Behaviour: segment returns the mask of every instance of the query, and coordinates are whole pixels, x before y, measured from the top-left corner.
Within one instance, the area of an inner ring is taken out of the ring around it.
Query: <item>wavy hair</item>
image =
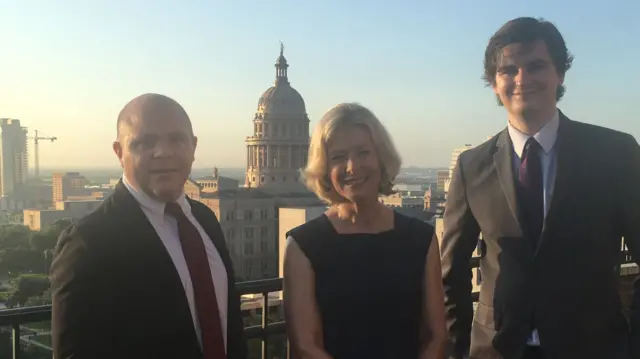
[[[336,133],[347,128],[359,127],[365,130],[370,134],[372,142],[376,150],[380,165],[381,181],[378,192],[382,195],[395,194],[393,182],[401,169],[402,161],[389,134],[386,129],[372,111],[357,103],[341,103],[327,111],[316,126],[312,134],[308,156],[307,165],[302,174],[304,178],[306,186],[320,198],[331,205],[339,202],[343,202],[344,198],[336,193],[330,180],[328,164],[327,145]]]

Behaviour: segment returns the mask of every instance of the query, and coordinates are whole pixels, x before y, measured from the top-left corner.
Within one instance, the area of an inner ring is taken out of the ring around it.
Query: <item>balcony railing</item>
[[[238,283],[238,290],[241,295],[252,295],[261,294],[259,306],[260,310],[261,324],[245,327],[245,333],[248,341],[261,340],[261,359],[274,359],[269,357],[269,342],[276,336],[286,337],[285,324],[283,320],[269,322],[270,295],[282,291],[282,278],[270,279]],[[13,359],[21,359],[22,350],[21,345],[22,338],[21,333],[24,324],[49,321],[51,317],[51,305],[39,306],[0,310],[0,328],[11,327],[12,333]],[[627,251],[623,249],[621,256],[623,264],[630,263],[631,259]],[[479,258],[472,258],[471,263],[471,268],[479,268]],[[286,358],[291,358],[289,345],[285,344]],[[478,292],[473,293],[474,302],[478,300]],[[243,305],[245,310],[248,305]],[[620,271],[619,266],[615,270]]]

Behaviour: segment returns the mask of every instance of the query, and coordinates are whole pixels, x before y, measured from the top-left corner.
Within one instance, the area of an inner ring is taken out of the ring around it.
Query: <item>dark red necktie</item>
[[[178,230],[181,244],[192,282],[198,321],[201,330],[204,359],[226,359],[226,353],[219,311],[212,276],[206,251],[203,240],[198,230],[185,215],[178,203],[167,203],[165,209],[166,213],[176,218],[178,225]]]
[[[544,219],[543,177],[542,175],[541,156],[542,146],[532,137],[526,142],[521,159],[521,164],[519,170],[519,183],[518,200],[524,224],[529,235],[536,246],[541,235]]]

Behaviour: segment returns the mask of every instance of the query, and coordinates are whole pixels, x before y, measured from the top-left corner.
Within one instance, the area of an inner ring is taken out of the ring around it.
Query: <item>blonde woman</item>
[[[312,136],[305,178],[308,187],[329,204],[329,209],[321,216],[289,232],[284,264],[284,304],[290,340],[296,359],[440,359],[444,357],[445,325],[443,294],[438,243],[432,225],[397,213],[381,204],[377,197],[393,193],[393,182],[401,167],[401,160],[387,131],[371,111],[357,104],[340,104],[328,111],[320,121]]]

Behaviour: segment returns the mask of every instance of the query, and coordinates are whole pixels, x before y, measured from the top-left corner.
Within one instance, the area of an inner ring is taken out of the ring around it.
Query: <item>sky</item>
[[[58,142],[40,142],[40,166],[58,168],[119,167],[111,148],[117,114],[130,99],[145,92],[163,93],[179,101],[190,115],[199,141],[194,167],[244,167],[246,158],[245,137],[252,134],[252,120],[260,95],[273,84],[280,41],[284,43],[291,85],[303,95],[312,126],[335,103],[357,101],[373,110],[389,130],[407,166],[448,166],[452,150],[465,144],[478,144],[506,126],[505,110],[497,106],[492,92],[481,80],[484,50],[491,35],[508,20],[521,16],[543,17],[558,26],[576,60],[564,80],[568,91],[558,107],[572,119],[625,131],[640,139],[640,125],[637,112],[640,54],[639,2],[626,0],[508,1],[396,1],[346,0],[306,1],[117,0],[0,0],[0,117],[17,118],[31,131],[58,137]]]

